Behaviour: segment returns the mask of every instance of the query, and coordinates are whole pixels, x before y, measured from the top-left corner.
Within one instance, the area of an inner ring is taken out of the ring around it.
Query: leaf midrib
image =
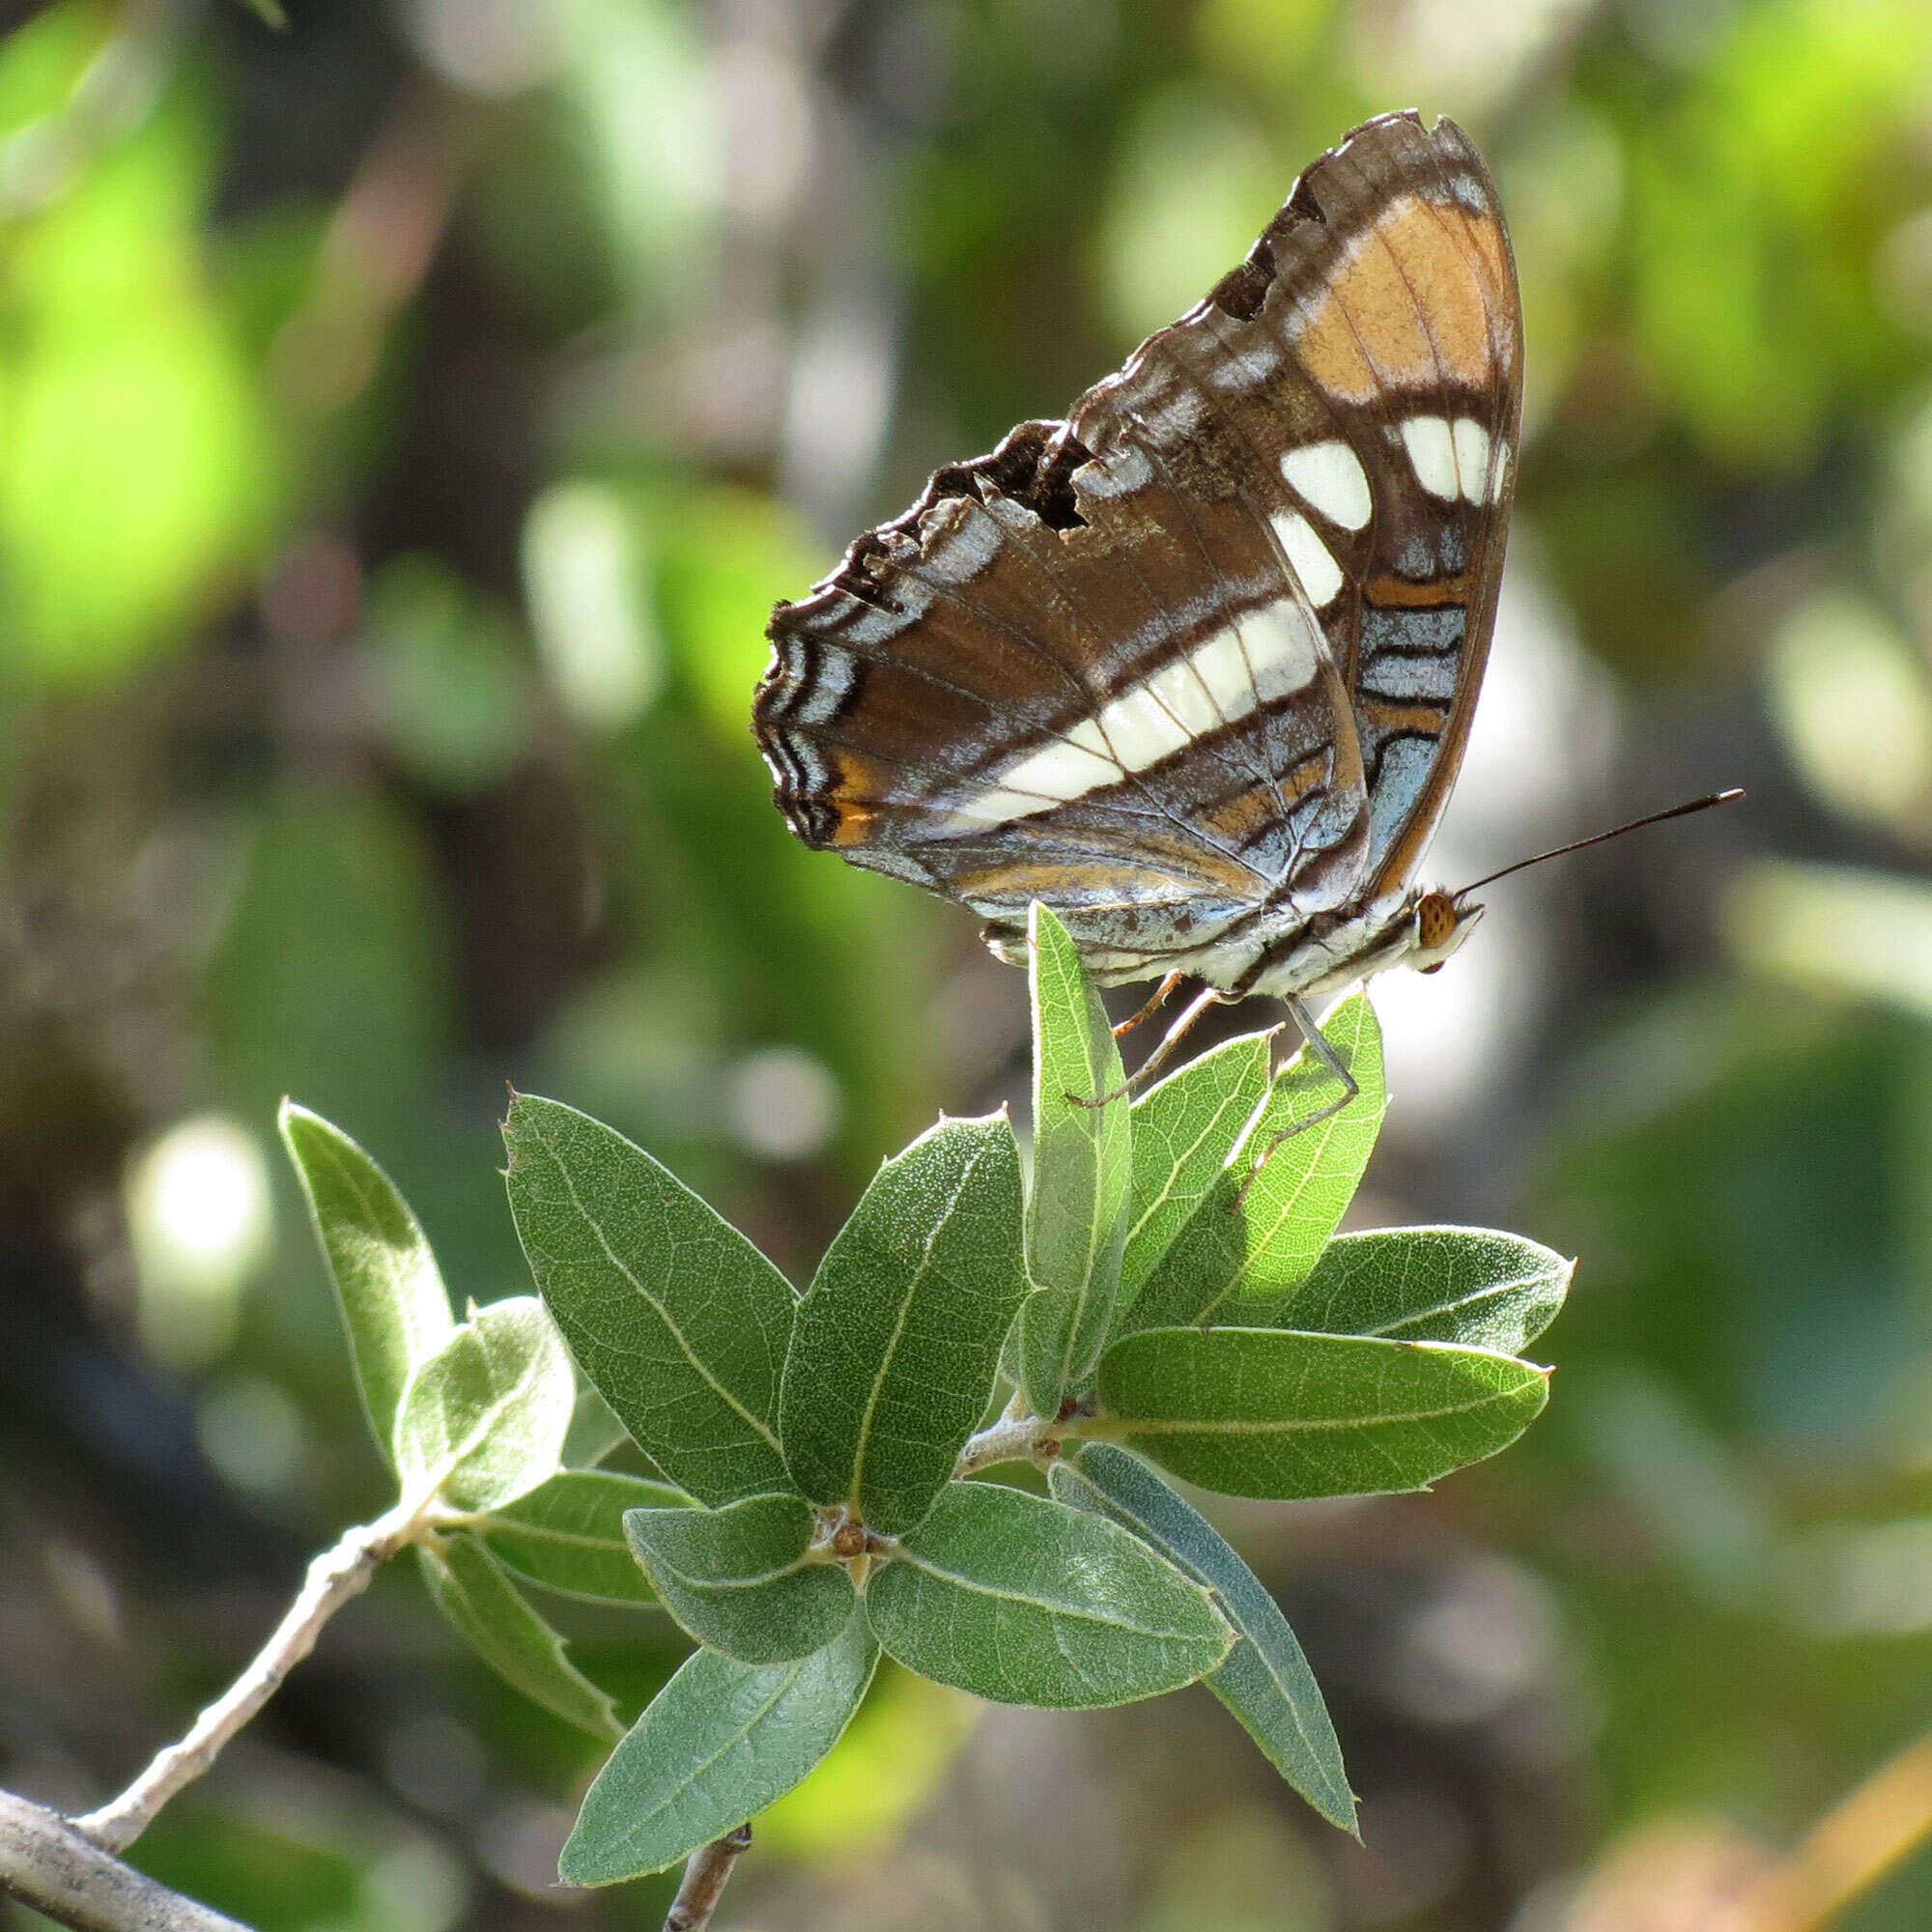
[[[812,1659],[808,1657],[789,1668],[772,1695],[755,1709],[712,1754],[694,1763],[689,1776],[668,1790],[657,1804],[611,1842],[620,1845],[633,1843],[643,1834],[645,1827],[664,1815],[726,1753],[748,1739],[751,1733],[762,1725]]]
[[[1307,1750],[1311,1762],[1321,1766],[1321,1756],[1296,1700],[1288,1690],[1270,1657],[1243,1625],[1236,1608],[1199,1563],[1175,1545],[1169,1537],[1145,1519],[1133,1513],[1082,1471],[1072,1470],[1073,1476],[1101,1500],[1101,1511],[1143,1539],[1200,1585],[1213,1593],[1222,1615],[1235,1634],[1235,1643],[1211,1676],[1226,1668],[1243,1643],[1253,1652],[1287,1711],[1289,1719]]]
[[[1321,1124],[1319,1141],[1312,1145],[1312,1156],[1298,1182],[1285,1198],[1264,1233],[1243,1242],[1239,1264],[1219,1292],[1193,1317],[1197,1323],[1207,1326],[1250,1270],[1256,1256],[1265,1251],[1275,1241],[1317,1180],[1324,1177],[1321,1164],[1336,1135],[1341,1131],[1347,1108]],[[1375,1111],[1374,1126],[1378,1129],[1386,1104]],[[1352,1077],[1355,1063],[1351,1057],[1348,1064]]]
[[[950,1223],[987,1149],[976,1149],[969,1156],[951,1194],[923,1245],[921,1256],[907,1278],[895,1318],[893,1328],[861,1413],[848,1486],[847,1507],[862,1518],[861,1493],[865,1486],[866,1465],[878,1404],[903,1336],[918,1291],[934,1264],[934,1254],[941,1236]],[[863,1238],[864,1230],[855,1231]]]
[[[1210,1639],[1177,1629],[1140,1626],[1122,1617],[1109,1617],[1091,1610],[1026,1596],[1010,1588],[999,1587],[950,1570],[930,1557],[902,1548],[894,1560],[907,1563],[911,1567],[971,1593],[1037,1610],[1049,1616],[1092,1624],[1097,1627],[1168,1641],[1206,1642]]]
[[[1099,1420],[1117,1423],[1134,1435],[1213,1434],[1218,1435],[1283,1435],[1361,1430],[1387,1425],[1405,1425],[1453,1419],[1495,1405],[1513,1402],[1538,1385],[1534,1376],[1513,1387],[1490,1390],[1467,1402],[1438,1408],[1392,1413],[1384,1412],[1343,1418],[1316,1418],[1276,1420],[1228,1419],[1132,1418],[1115,1414],[1102,1416]]]
[[[616,1255],[603,1230],[600,1219],[585,1207],[567,1165],[540,1122],[532,1122],[532,1130],[556,1168],[573,1206],[591,1232],[608,1262],[654,1312],[696,1374],[729,1408],[741,1418],[781,1459],[782,1453],[776,1432],[719,1378],[689,1343],[682,1328],[663,1303]]]

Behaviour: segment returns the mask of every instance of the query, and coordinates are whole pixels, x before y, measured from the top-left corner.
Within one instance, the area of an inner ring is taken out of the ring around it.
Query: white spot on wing
[[[1041,811],[1082,796],[1095,787],[1117,782],[1125,773],[1107,750],[1094,720],[1087,720],[1064,737],[1037,749],[1002,774],[1000,783],[976,798],[969,798],[957,809],[958,816],[997,823]]]
[[[1423,490],[1443,500],[1454,501],[1463,492],[1457,448],[1449,421],[1442,416],[1419,415],[1402,421],[1400,433],[1412,469]]]
[[[1295,512],[1272,517],[1270,521],[1287,557],[1314,607],[1325,608],[1337,596],[1344,582],[1343,571],[1333,555],[1304,517]]]
[[[1454,422],[1452,433],[1456,461],[1460,474],[1462,494],[1471,503],[1482,503],[1486,498],[1489,481],[1491,440],[1485,426],[1471,417],[1461,417]]]
[[[1507,485],[1510,460],[1510,445],[1505,441],[1497,446],[1494,453],[1495,458],[1494,472],[1490,482],[1491,502],[1499,501]]]
[[[1157,677],[1122,695],[1104,707],[1095,720],[1125,771],[1142,771],[1159,762],[1186,745],[1197,733],[1166,704],[1166,692],[1175,689],[1187,667],[1176,664]],[[1198,683],[1190,679],[1195,697],[1201,701],[1202,728],[1211,728],[1210,714]],[[1154,685],[1163,684],[1166,689],[1157,696]]]
[[[1284,479],[1316,510],[1339,526],[1359,531],[1369,521],[1373,507],[1369,482],[1359,460],[1347,441],[1329,440],[1292,449],[1280,460]]]

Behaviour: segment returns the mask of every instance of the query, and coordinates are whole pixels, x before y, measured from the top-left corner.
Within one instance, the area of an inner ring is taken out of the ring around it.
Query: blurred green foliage
[[[1491,702],[1539,770],[1561,714],[1505,694],[1533,646],[1595,668],[1609,760],[1559,745],[1548,830],[1518,815],[1496,864],[1614,812],[1741,781],[1750,805],[1531,878],[1528,952],[1505,945],[1500,912],[1417,1006],[1453,1037],[1484,984],[1504,1019],[1474,1078],[1435,1094],[1419,1037],[1390,1028],[1390,1122],[1368,1183],[1378,1219],[1506,1224],[1581,1256],[1547,1422],[1520,1450],[1412,1507],[1244,1513],[1223,1523],[1292,1604],[1361,1785],[1367,1852],[1325,1848],[1243,1783],[1211,1706],[1122,1717],[1091,1759],[1057,1730],[967,1729],[892,1686],[734,1882],[742,1910],[795,1923],[1185,1924],[1189,1860],[1217,1861],[1217,1921],[1332,1928],[1580,1928],[1627,1895],[1626,1833],[1730,1825],[1783,1842],[1932,1718],[1932,17],[1917,0],[820,0],[799,7],[668,0],[301,0],[279,34],[238,6],[57,0],[0,39],[0,1276],[7,1301],[0,1581],[7,1781],[76,1804],[109,1790],[233,1670],[314,1548],[381,1492],[298,1202],[277,1176],[271,1257],[249,1276],[208,1259],[207,1296],[247,1285],[199,1359],[144,1355],[136,1251],[251,1222],[249,1163],[187,1159],[166,1130],[213,1113],[267,1145],[285,1090],[376,1149],[421,1214],[459,1300],[523,1283],[496,1166],[504,1080],[567,1097],[645,1143],[802,1280],[884,1151],[1015,1090],[1025,985],[980,953],[967,919],[798,847],[778,821],[745,722],[766,614],[947,461],[1065,404],[1241,253],[1302,162],[1366,113],[1410,102],[1463,119],[1496,164],[1524,278],[1530,393],[1512,577],[1542,597],[1498,641]],[[466,1670],[410,1592],[378,1589],[258,1725],[260,1754],[143,1846],[156,1870],[266,1925],[551,1923],[543,1875],[594,1758]],[[583,1611],[572,1653],[635,1710],[672,1664]],[[1846,1922],[1906,1932],[1932,1915],[1932,1861],[1918,1859]],[[611,1926],[654,1922],[644,1889],[587,1908]],[[837,1807],[865,1764],[911,1794]],[[1100,1849],[1060,1861],[1030,1833],[1042,1822]]]

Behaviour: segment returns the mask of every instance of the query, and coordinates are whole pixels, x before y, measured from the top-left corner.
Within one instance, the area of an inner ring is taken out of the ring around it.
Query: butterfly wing
[[[1349,906],[1433,825],[1459,756],[1489,626],[1466,620],[1452,649],[1439,614],[1453,593],[1474,598],[1481,568],[1447,571],[1456,548],[1496,561],[1517,409],[1513,288],[1492,189],[1461,130],[1403,116],[1370,124],[1309,169],[1242,269],[1077,403],[1065,424],[1023,424],[989,457],[939,472],[905,516],[865,536],[810,597],[774,612],[775,660],[758,693],[754,723],[786,816],[806,841],[970,903],[1010,943],[1034,895],[1052,905],[1103,978],[1137,979],[1179,966],[1231,988],[1279,934]],[[1411,424],[1439,410],[1455,463],[1481,428],[1503,466],[1451,504],[1423,486],[1443,476]],[[1452,695],[1432,707],[1385,696],[1417,655]],[[1419,771],[1406,751],[1428,728],[1431,761]]]
[[[1222,395],[1194,432],[1217,472],[1244,477],[1321,611],[1326,637],[1351,698],[1369,805],[1368,851],[1358,897],[1366,905],[1406,888],[1440,817],[1462,759],[1487,659],[1501,578],[1521,416],[1521,315],[1514,263],[1494,185],[1473,142],[1447,118],[1429,130],[1409,112],[1368,123],[1306,172],[1250,257],[1182,327],[1154,337],[1122,376],[1122,409],[1156,423],[1186,396]]]

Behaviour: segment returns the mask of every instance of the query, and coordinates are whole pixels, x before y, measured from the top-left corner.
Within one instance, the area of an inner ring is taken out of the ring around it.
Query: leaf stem
[[[963,1447],[953,1471],[954,1479],[969,1477],[989,1466],[1010,1461],[1038,1461],[1055,1451],[1062,1436],[1067,1432],[1065,1425],[1031,1415],[1015,1416],[1009,1413],[971,1437]]]
[[[428,1500],[411,1495],[375,1521],[350,1529],[333,1548],[312,1560],[302,1588],[270,1639],[224,1694],[203,1710],[185,1736],[159,1752],[141,1775],[114,1800],[73,1822],[72,1830],[108,1852],[118,1852],[133,1842],[174,1794],[207,1772],[230,1739],[264,1706],[297,1662],[311,1652],[327,1620],[366,1587],[377,1566],[415,1537],[428,1507]]]
[[[749,1821],[700,1848],[690,1857],[677,1893],[664,1922],[663,1932],[704,1932],[739,1858],[752,1843],[753,1833]]]

